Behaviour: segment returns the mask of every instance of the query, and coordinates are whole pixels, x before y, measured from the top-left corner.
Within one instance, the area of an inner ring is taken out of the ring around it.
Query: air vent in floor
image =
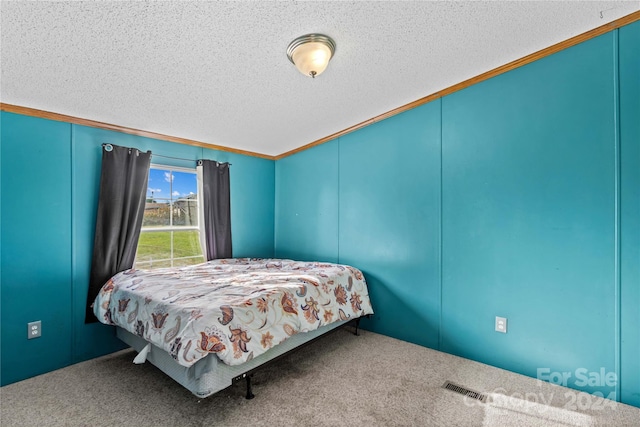
[[[487,397],[485,394],[471,390],[462,386],[453,383],[447,380],[442,387],[446,389],[468,397],[474,399],[478,400],[486,404]]]

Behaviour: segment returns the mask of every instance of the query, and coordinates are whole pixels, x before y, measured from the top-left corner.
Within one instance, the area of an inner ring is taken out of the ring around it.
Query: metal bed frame
[[[149,344],[150,349],[146,356],[147,360],[159,369],[200,398],[204,398],[224,389],[239,381],[246,380],[246,399],[251,399],[255,397],[252,391],[251,380],[256,371],[268,364],[274,362],[287,355],[310,344],[328,333],[333,332],[339,328],[350,324],[355,327],[354,335],[359,335],[359,324],[361,318],[328,324],[316,330],[297,334],[259,356],[240,365],[232,366],[224,364],[218,357],[212,354],[200,360],[190,367],[179,365],[166,351],[117,326],[117,337],[139,353]]]

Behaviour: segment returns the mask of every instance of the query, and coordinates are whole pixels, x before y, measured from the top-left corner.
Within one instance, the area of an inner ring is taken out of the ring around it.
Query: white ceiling
[[[347,1],[325,2],[210,2],[188,1],[154,2],[57,2],[3,1],[1,5],[1,102],[28,107],[269,155],[278,155],[334,133],[499,66],[639,10],[640,1],[490,2],[391,2]],[[295,37],[312,32],[326,33],[337,42],[336,54],[325,73],[314,80],[300,74],[286,58],[286,47]]]

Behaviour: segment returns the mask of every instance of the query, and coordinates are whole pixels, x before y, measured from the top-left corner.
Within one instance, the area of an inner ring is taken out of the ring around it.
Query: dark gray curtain
[[[229,163],[219,163],[215,161],[207,160],[201,160],[202,169],[203,189],[202,199],[204,211],[204,217],[206,248],[206,259],[208,260],[232,257],[230,197]]]
[[[102,286],[114,275],[133,266],[143,218],[151,155],[150,151],[144,153],[135,149],[107,144],[102,149],[102,164],[99,199],[89,287],[87,301],[85,324],[97,321],[91,307]]]

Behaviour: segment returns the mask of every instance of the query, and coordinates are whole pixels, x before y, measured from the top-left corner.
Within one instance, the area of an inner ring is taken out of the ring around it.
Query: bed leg
[[[246,399],[249,400],[254,398],[256,396],[252,393],[251,382],[251,377],[254,375],[252,374],[246,376],[246,388],[247,390],[246,395]]]

